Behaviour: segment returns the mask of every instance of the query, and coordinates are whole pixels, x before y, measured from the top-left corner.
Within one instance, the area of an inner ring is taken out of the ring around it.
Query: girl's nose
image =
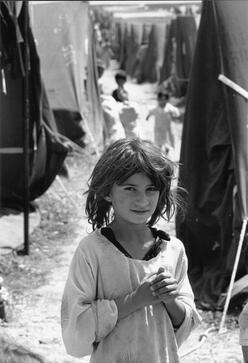
[[[147,206],[149,203],[148,197],[147,197],[146,193],[142,192],[139,192],[136,199],[136,203],[141,206]]]

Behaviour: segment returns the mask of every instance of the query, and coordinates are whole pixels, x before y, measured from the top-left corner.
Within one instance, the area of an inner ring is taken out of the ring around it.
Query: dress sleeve
[[[180,112],[179,108],[174,106],[170,104],[169,112],[170,112],[172,117],[176,118],[180,116]]]
[[[88,261],[82,250],[78,247],[72,260],[62,299],[61,310],[61,319],[62,337],[67,353],[76,357],[82,357],[91,354],[93,349],[93,344],[98,342],[110,333],[116,324],[118,316],[117,306],[113,300],[97,299],[97,266],[94,266],[94,262]]]
[[[193,329],[200,323],[202,319],[197,310],[194,301],[194,295],[187,275],[188,263],[187,257],[184,248],[182,248],[179,257],[176,272],[176,278],[178,282],[179,294],[178,299],[184,303],[186,313],[185,318],[181,326],[177,329],[175,333],[177,341],[179,347],[186,340]]]
[[[155,108],[153,108],[149,110],[147,117],[154,116],[155,116]]]

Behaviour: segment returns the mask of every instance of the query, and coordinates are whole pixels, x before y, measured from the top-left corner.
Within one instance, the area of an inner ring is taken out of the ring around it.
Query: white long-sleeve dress
[[[83,238],[76,250],[72,260],[62,299],[61,314],[62,334],[67,353],[78,358],[91,354],[90,363],[179,363],[178,348],[188,336],[195,325],[200,322],[200,317],[195,307],[193,293],[187,275],[187,259],[182,241],[172,237],[170,241],[162,240],[160,246],[160,252],[154,257],[148,260],[139,260],[127,257],[122,251],[107,238],[103,236],[100,228]],[[144,278],[157,272],[159,267],[163,267],[172,273],[179,283],[179,299],[184,302],[186,310],[186,316],[181,326],[176,330],[174,329],[164,304],[160,303],[142,308],[122,319],[118,320],[118,312],[114,299],[132,293]]]
[[[171,124],[172,120],[172,117],[176,118],[180,116],[180,112],[178,108],[167,102],[164,108],[158,106],[154,108],[149,111],[148,117],[153,116],[154,116],[154,142],[157,146],[162,147],[165,145],[168,146],[175,147],[174,133],[172,132],[172,128]]]

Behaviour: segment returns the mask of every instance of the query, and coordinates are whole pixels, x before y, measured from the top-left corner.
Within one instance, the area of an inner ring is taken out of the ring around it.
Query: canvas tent
[[[162,83],[170,77],[174,77],[174,86],[175,88],[174,95],[178,97],[185,96],[190,75],[194,52],[197,33],[197,29],[195,16],[191,15],[178,15],[168,24],[167,38],[161,70],[160,77],[160,83]]]
[[[188,207],[185,219],[177,217],[176,227],[178,236],[184,242],[189,259],[189,276],[199,305],[208,309],[223,308],[223,300],[220,295],[226,292],[232,272],[243,221],[247,221],[248,183],[248,132],[247,121],[248,101],[247,97],[248,83],[247,75],[248,63],[248,31],[247,27],[248,15],[248,3],[240,0],[227,2],[210,0],[203,3],[202,13],[197,40],[188,92],[182,139],[179,179],[181,185],[188,190]],[[247,275],[248,263],[247,233],[244,237],[242,252],[239,259],[236,278]],[[220,76],[231,81],[230,85],[223,83]]]
[[[24,92],[24,82],[27,71],[24,65],[24,34],[25,22],[23,2],[3,1],[1,5],[1,40],[0,38],[2,79],[0,92],[1,96],[0,131],[0,188],[1,212],[4,213],[4,208],[14,208],[22,210],[24,197],[24,101],[26,96]],[[29,54],[28,65],[29,92],[27,96],[29,100],[29,136],[30,155],[29,162],[29,196],[32,201],[45,192],[52,182],[60,169],[67,154],[67,149],[57,136],[57,130],[46,94],[45,88],[40,73],[40,63],[31,29],[27,18],[27,35],[26,44]],[[44,125],[48,126],[51,131],[49,133]]]
[[[131,28],[129,41],[127,54],[127,58],[126,62],[125,69],[128,75],[132,76],[133,74],[135,63],[136,57],[140,47],[142,38],[142,24],[131,24]]]
[[[41,60],[41,69],[48,92],[48,98],[56,118],[57,124],[60,132],[79,145],[84,146],[84,137],[86,133],[92,145],[97,149],[102,146],[103,136],[103,118],[97,81],[97,69],[95,53],[96,54],[94,36],[88,2],[82,1],[31,1],[32,17],[32,24],[38,50]]]
[[[124,19],[116,24],[116,31],[117,29],[116,39],[114,44],[114,49],[119,50],[120,54],[117,58],[119,61],[121,69],[125,69],[128,75],[137,78],[138,83],[149,82],[155,82],[159,80],[159,71],[163,63],[164,51],[164,47],[166,39],[166,26],[169,21],[169,17],[165,18],[158,18],[157,20],[146,18],[136,18]],[[119,42],[119,49],[115,46]]]
[[[29,234],[40,222],[39,215],[30,202],[42,195],[50,186],[59,172],[67,154],[68,150],[59,137],[56,125],[40,72],[40,62],[29,20],[28,3],[23,1],[5,1],[0,3],[0,21],[1,25],[0,40],[1,71],[0,102],[0,231],[0,254],[7,253],[13,249],[19,248],[24,243],[24,253],[29,254]]]
[[[166,39],[166,35],[167,23],[169,22],[169,18],[165,18],[161,23],[161,21],[152,25],[149,35],[148,45],[145,54],[144,52],[144,57],[140,65],[141,68],[138,79],[137,78],[138,83],[149,82],[153,83],[159,81],[159,76],[160,70],[163,60],[164,50]]]
[[[129,75],[137,79],[137,83],[150,82],[157,82],[162,83],[170,77],[174,76],[175,90],[174,95],[177,97],[185,96],[191,69],[195,45],[197,30],[195,15],[175,15],[168,13],[166,16],[148,17],[136,15],[129,18],[124,18],[116,23],[116,35],[113,46],[115,50],[115,55],[119,49],[120,55],[116,57],[120,64],[120,68],[125,69]]]

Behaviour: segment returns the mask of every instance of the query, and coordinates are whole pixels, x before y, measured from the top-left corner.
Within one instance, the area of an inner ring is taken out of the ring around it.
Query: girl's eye
[[[150,187],[149,186],[148,191],[154,192],[157,192],[158,191],[158,187],[157,189],[154,185],[154,187]]]
[[[125,187],[124,190],[130,191],[134,191],[135,189],[136,188],[129,186],[131,187]]]

